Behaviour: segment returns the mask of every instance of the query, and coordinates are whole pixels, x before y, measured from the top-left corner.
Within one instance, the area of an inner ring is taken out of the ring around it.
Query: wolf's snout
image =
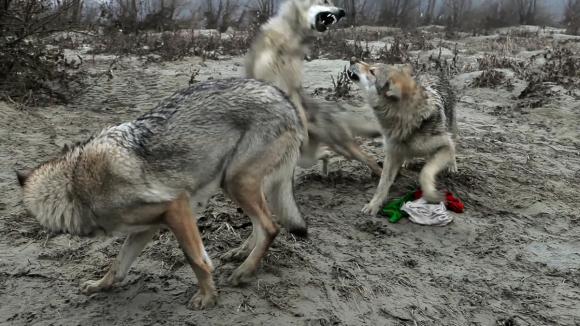
[[[340,9],[337,14],[337,18],[339,19],[345,17],[346,15],[346,11],[344,9]]]

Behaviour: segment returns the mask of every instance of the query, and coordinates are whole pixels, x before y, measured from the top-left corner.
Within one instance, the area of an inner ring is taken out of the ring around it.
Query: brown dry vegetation
[[[181,0],[118,0],[103,2],[97,9],[80,0],[54,2],[46,0],[3,0],[0,10],[0,96],[7,100],[28,105],[38,105],[56,102],[65,103],[69,95],[83,89],[86,75],[79,57],[65,55],[65,49],[75,49],[84,44],[91,48],[90,53],[149,56],[149,60],[175,60],[191,55],[211,59],[245,54],[259,26],[278,9],[275,0],[252,0],[246,5],[230,0],[204,0],[188,19],[179,15],[185,2]],[[318,38],[314,44],[309,58],[346,59],[352,57],[380,60],[389,63],[405,63],[413,61],[418,65],[426,65],[407,55],[409,51],[434,49],[437,45],[427,41],[424,35],[413,30],[417,25],[434,23],[447,25],[447,33],[441,34],[441,38],[456,38],[455,31],[486,31],[493,27],[507,26],[515,22],[523,24],[544,23],[545,17],[541,3],[535,0],[506,0],[499,6],[499,1],[491,1],[477,7],[467,0],[428,0],[421,8],[422,0],[409,1],[391,0],[382,2],[342,0],[336,3],[347,9],[348,15],[341,26],[355,26],[360,23],[403,27],[408,31],[404,33],[356,28],[335,30]],[[490,51],[514,52],[522,47],[528,50],[543,49],[546,45],[538,42],[529,34],[509,34],[490,44]],[[578,33],[579,0],[569,0],[563,21],[570,33]],[[379,58],[373,58],[371,43],[391,36],[395,38],[379,51]],[[213,34],[195,34],[193,27],[202,27],[219,30]],[[55,32],[75,31],[76,36],[47,38]],[[239,32],[229,32],[224,38],[221,33],[233,26]]]

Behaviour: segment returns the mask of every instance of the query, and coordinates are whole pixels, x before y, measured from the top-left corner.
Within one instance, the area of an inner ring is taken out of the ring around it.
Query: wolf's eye
[[[370,69],[369,71],[374,77],[375,75],[374,69]]]

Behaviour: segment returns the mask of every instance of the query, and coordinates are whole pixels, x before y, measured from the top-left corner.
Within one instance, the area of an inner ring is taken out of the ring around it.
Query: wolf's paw
[[[431,191],[425,192],[424,190],[423,194],[423,198],[429,203],[432,204],[436,204],[442,202],[444,199],[444,195],[437,191]]]
[[[455,162],[451,164],[447,169],[448,173],[456,173],[458,172],[458,168],[456,163]]]
[[[230,250],[221,256],[222,261],[242,261],[247,258],[248,254],[249,256],[249,251],[243,246],[236,248]]]
[[[217,293],[214,289],[208,293],[203,293],[203,295],[201,291],[196,292],[196,293],[193,297],[190,304],[193,309],[197,310],[201,310],[207,308],[214,307],[217,303]]]
[[[380,209],[380,205],[375,202],[372,201],[365,205],[361,211],[366,214],[368,214],[374,216],[378,213]]]
[[[102,284],[102,280],[90,280],[83,283],[80,288],[81,293],[88,295],[98,292],[110,287],[111,286],[106,286]]]
[[[250,269],[246,268],[242,265],[243,266],[238,267],[228,279],[229,283],[233,285],[234,286],[239,286],[250,282],[254,277],[255,271]]]

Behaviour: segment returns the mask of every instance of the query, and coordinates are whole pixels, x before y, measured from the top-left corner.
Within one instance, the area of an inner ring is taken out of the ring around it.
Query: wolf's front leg
[[[383,163],[383,167],[379,184],[374,196],[370,202],[363,207],[362,212],[366,214],[376,215],[387,198],[389,190],[401,166],[403,161],[402,157],[393,151],[389,150],[386,145],[385,152],[385,158]]]
[[[84,282],[81,286],[81,292],[85,294],[90,294],[111,288],[115,283],[123,280],[127,274],[132,264],[159,228],[152,228],[148,230],[136,233],[129,234],[122,247],[119,254],[104,277],[99,280],[91,280]]]

